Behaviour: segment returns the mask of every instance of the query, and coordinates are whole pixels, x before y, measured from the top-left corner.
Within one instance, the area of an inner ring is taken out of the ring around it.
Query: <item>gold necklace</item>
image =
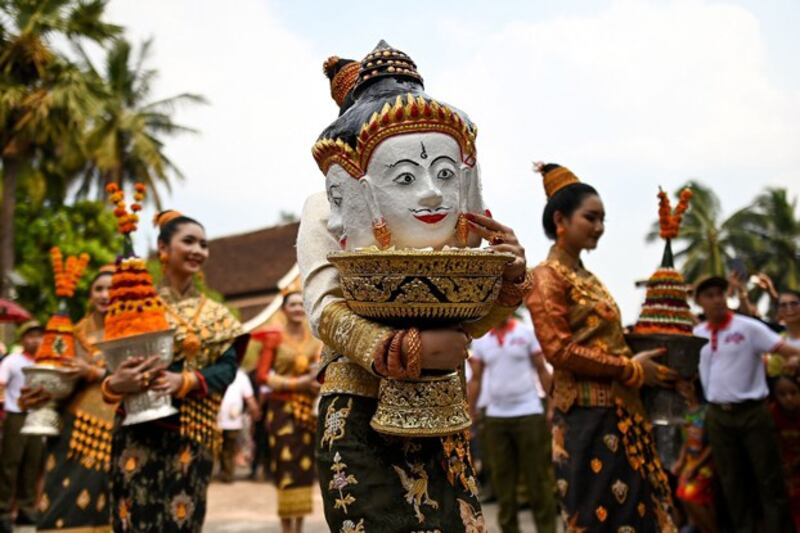
[[[201,295],[201,300],[193,317],[190,323],[185,319],[168,304],[164,302],[167,312],[175,318],[185,329],[186,333],[181,343],[182,350],[188,359],[193,359],[199,353],[202,343],[197,331],[197,323],[204,305],[207,299],[205,295]]]

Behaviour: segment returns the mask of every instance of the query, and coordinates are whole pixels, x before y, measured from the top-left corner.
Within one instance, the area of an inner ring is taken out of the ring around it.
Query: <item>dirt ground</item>
[[[270,483],[246,481],[238,481],[232,484],[212,483],[209,489],[208,502],[208,510],[204,532],[209,533],[239,533],[243,532],[276,533],[280,532],[279,522],[276,515],[276,496],[274,488]],[[322,510],[322,503],[319,492],[314,492],[314,512],[306,521],[304,533],[328,533]],[[498,531],[497,522],[497,504],[488,504],[483,507],[490,531]],[[535,533],[530,511],[523,511],[520,515],[521,533]]]

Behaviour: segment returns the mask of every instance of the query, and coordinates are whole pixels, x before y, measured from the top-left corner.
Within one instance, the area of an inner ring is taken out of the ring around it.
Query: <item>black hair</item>
[[[113,276],[113,272],[112,271],[104,270],[100,270],[92,279],[89,287],[93,286],[96,281],[100,278],[107,275],[109,276]]]
[[[284,295],[283,298],[281,305],[282,310],[288,304],[289,298],[293,295],[297,294],[301,295],[301,300],[302,298],[302,291],[298,290],[292,290]]]
[[[566,217],[570,217],[580,206],[585,198],[592,195],[599,196],[599,194],[595,188],[588,184],[584,183],[573,183],[560,190],[552,197],[548,201],[543,212],[542,223],[545,234],[550,240],[555,240],[557,232],[554,217],[555,213],[559,212]],[[558,164],[547,164],[542,169],[543,174],[560,167]]]
[[[156,222],[159,228],[158,242],[168,245],[175,234],[182,225],[191,223],[199,226],[204,229],[204,226],[196,220],[190,217],[184,215],[180,215],[163,223],[158,222],[164,215],[174,211],[172,210],[167,210],[158,213],[156,216]]]
[[[787,290],[783,290],[779,291],[779,297],[783,295],[788,295],[793,296],[798,299],[800,299],[800,291],[791,289],[785,289]]]

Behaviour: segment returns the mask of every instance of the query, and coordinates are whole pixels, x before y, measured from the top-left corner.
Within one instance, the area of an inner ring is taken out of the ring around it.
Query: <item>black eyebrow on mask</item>
[[[456,161],[450,157],[446,155],[441,155],[436,158],[431,162],[430,166],[432,166],[442,159],[445,159],[451,162],[455,165],[456,165]]]
[[[389,168],[393,168],[398,165],[402,163],[408,163],[412,164],[416,166],[420,166],[419,163],[409,159],[403,159],[399,160],[394,163],[385,165]]]

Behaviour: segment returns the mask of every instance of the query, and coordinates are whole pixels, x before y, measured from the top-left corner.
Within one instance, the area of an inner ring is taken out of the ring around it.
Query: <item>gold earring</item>
[[[159,255],[159,261],[161,265],[161,268],[162,274],[166,272],[166,268],[168,260],[168,254],[165,252],[160,252]]]
[[[466,247],[468,243],[469,233],[469,224],[467,219],[464,213],[459,213],[456,228],[456,234],[457,240],[460,246]]]
[[[377,221],[373,221],[372,228],[374,237],[380,249],[387,249],[391,244],[391,233],[384,219],[381,219]]]

